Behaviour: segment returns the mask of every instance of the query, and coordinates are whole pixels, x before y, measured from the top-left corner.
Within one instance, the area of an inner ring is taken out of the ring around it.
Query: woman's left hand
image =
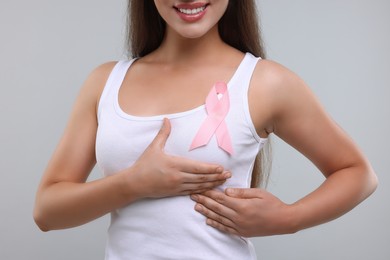
[[[227,188],[224,193],[219,191],[211,190],[201,194],[195,194],[190,197],[198,203],[195,206],[195,210],[201,213],[207,218],[206,223],[211,226],[221,231],[245,237],[263,236],[292,233],[296,232],[293,218],[295,215],[293,212],[293,206],[286,204],[270,193],[261,189],[247,189]]]

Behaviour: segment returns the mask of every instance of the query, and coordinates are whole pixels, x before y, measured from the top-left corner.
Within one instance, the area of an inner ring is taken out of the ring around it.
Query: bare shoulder
[[[269,99],[270,99],[274,102],[281,102],[285,108],[285,103],[287,100],[292,101],[299,101],[303,96],[308,95],[314,97],[310,89],[304,81],[295,73],[289,69],[282,65],[274,61],[268,60],[261,60],[257,65],[253,77],[253,88],[266,93]]]
[[[113,68],[117,63],[117,61],[111,61],[104,63],[100,65],[93,69],[90,75],[91,77],[100,78],[98,77],[108,78],[108,77],[111,72]]]
[[[284,66],[274,61],[265,59],[259,61],[256,67],[252,77],[249,93],[249,103],[252,116],[257,129],[261,133],[265,127],[267,133],[274,132],[276,121],[282,116],[286,115],[286,111],[290,109],[301,102],[307,102],[307,99],[314,100],[315,98],[306,84],[297,74]]]
[[[96,108],[99,102],[102,93],[108,78],[112,70],[117,62],[115,61],[111,61],[100,65],[93,69],[87,77],[80,90],[78,98],[81,102],[77,102],[84,104],[89,107],[94,106],[92,107]]]
[[[93,69],[87,78],[83,86],[84,89],[92,94],[93,92],[95,97],[100,97],[101,92],[102,92],[108,78],[112,70],[117,63],[116,61],[111,61],[100,65]]]
[[[270,60],[260,60],[256,66],[252,79],[252,88],[259,89],[263,91],[269,91],[272,93],[276,93],[280,94],[296,90],[296,88],[306,88],[306,86],[302,79],[295,73],[289,69],[282,65],[274,61]]]

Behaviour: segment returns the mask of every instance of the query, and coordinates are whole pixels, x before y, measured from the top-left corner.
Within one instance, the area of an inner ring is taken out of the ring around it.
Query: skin
[[[219,186],[231,177],[231,173],[225,170],[223,166],[190,160],[185,158],[175,157],[164,153],[164,146],[170,132],[170,125],[169,120],[164,120],[161,130],[134,165],[109,177],[90,182],[86,182],[91,170],[96,163],[95,152],[95,144],[97,128],[97,108],[102,91],[115,62],[110,62],[100,66],[91,73],[82,87],[63,135],[44,173],[36,195],[36,201],[34,209],[34,220],[41,230],[46,231],[74,227],[89,222],[110,212],[142,198],[156,198],[186,195],[203,192]],[[215,42],[222,42],[214,37],[206,37],[197,44],[167,31],[167,39],[163,45],[167,46],[176,39],[181,38],[175,45],[180,52],[175,52],[174,48],[161,48],[152,55],[139,60],[134,67],[134,73],[129,73],[125,79],[119,95],[120,106],[128,113],[138,115],[171,113],[184,110],[194,105],[198,106],[203,103],[211,81],[207,81],[207,85],[203,86],[204,97],[195,88],[177,89],[177,95],[168,95],[173,92],[173,86],[187,85],[188,78],[182,77],[181,72],[190,70],[194,64],[181,65],[195,56],[195,52],[199,52],[204,47],[213,48],[207,44],[207,38]],[[189,55],[177,59],[178,55],[192,43],[197,46]],[[237,65],[230,62],[229,66],[221,68],[218,74],[227,76]],[[188,95],[187,89],[191,89],[194,99],[187,103],[179,102],[182,97]],[[136,78],[138,70],[142,75],[156,74],[149,82],[150,77]],[[144,98],[141,108],[149,107],[149,110],[136,111],[139,107],[139,100]],[[196,73],[208,73],[207,68],[203,67]],[[213,31],[214,36],[217,31],[215,27],[203,31]],[[151,88],[143,88],[142,84],[146,84]],[[192,60],[196,62],[201,62],[201,58]],[[208,65],[210,69],[216,63]],[[122,99],[128,100],[122,105]],[[158,89],[152,86],[162,86]],[[147,73],[143,72],[147,67]]]
[[[367,160],[348,136],[326,113],[304,82],[296,75],[282,66],[271,61],[263,61],[258,64],[252,81],[249,98],[252,118],[259,134],[266,118],[267,131],[271,131],[303,154],[319,168],[326,178],[322,185],[317,189],[303,198],[290,205],[284,203],[267,191],[259,189],[229,189],[222,193],[211,191],[192,197],[198,203],[195,208],[207,217],[207,224],[226,232],[249,237],[291,233],[329,221],[336,218],[349,211],[373,192],[377,184],[377,179]]]
[[[99,99],[106,80],[115,63],[104,64],[92,72],[82,88],[62,138],[47,167],[37,193],[34,217],[39,227],[44,231],[78,226],[142,198],[156,198],[192,194],[191,198],[197,202],[195,209],[206,217],[207,224],[224,232],[245,236],[260,236],[291,233],[329,221],[340,216],[354,207],[374,191],[377,183],[376,177],[367,160],[348,136],[331,120],[307,86],[298,76],[281,65],[267,60],[261,60],[255,69],[249,89],[249,106],[252,119],[259,135],[265,137],[270,133],[274,133],[306,156],[319,168],[326,178],[320,187],[295,203],[288,205],[265,190],[257,189],[229,189],[222,193],[212,190],[232,175],[220,165],[211,165],[165,154],[164,146],[170,132],[169,120],[164,120],[162,128],[153,141],[134,165],[112,176],[91,182],[86,182],[91,169],[95,164],[96,112]],[[166,35],[162,44],[157,50],[135,62],[127,74],[119,93],[119,104],[126,113],[141,116],[148,116],[185,111],[203,104],[211,86],[218,80],[228,81],[245,55],[224,43],[219,37],[217,23],[226,8],[227,0],[208,1],[207,13],[199,23],[184,23],[173,8],[176,3],[188,1],[155,0],[158,10],[167,23]]]

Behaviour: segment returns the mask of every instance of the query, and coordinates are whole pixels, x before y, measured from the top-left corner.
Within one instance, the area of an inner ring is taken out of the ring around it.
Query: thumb
[[[166,142],[169,136],[171,131],[171,127],[169,119],[165,118],[164,118],[162,126],[159,131],[158,133],[152,142],[152,144],[157,146],[159,148],[164,149]]]
[[[247,199],[252,198],[257,198],[261,197],[260,195],[261,191],[259,189],[241,188],[227,188],[225,191],[226,195],[230,196],[230,197]]]

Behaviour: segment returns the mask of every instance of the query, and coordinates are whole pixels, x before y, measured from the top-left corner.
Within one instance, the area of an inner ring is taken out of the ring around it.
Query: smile
[[[208,8],[207,8],[209,4],[207,3],[202,2],[198,2],[196,3],[184,3],[174,6],[174,8],[178,14],[181,19],[186,22],[191,23],[196,22],[202,19],[202,18],[206,13]]]
[[[184,14],[191,15],[195,15],[200,13],[204,11],[206,7],[207,6],[204,6],[202,7],[191,9],[177,8],[178,11]]]

